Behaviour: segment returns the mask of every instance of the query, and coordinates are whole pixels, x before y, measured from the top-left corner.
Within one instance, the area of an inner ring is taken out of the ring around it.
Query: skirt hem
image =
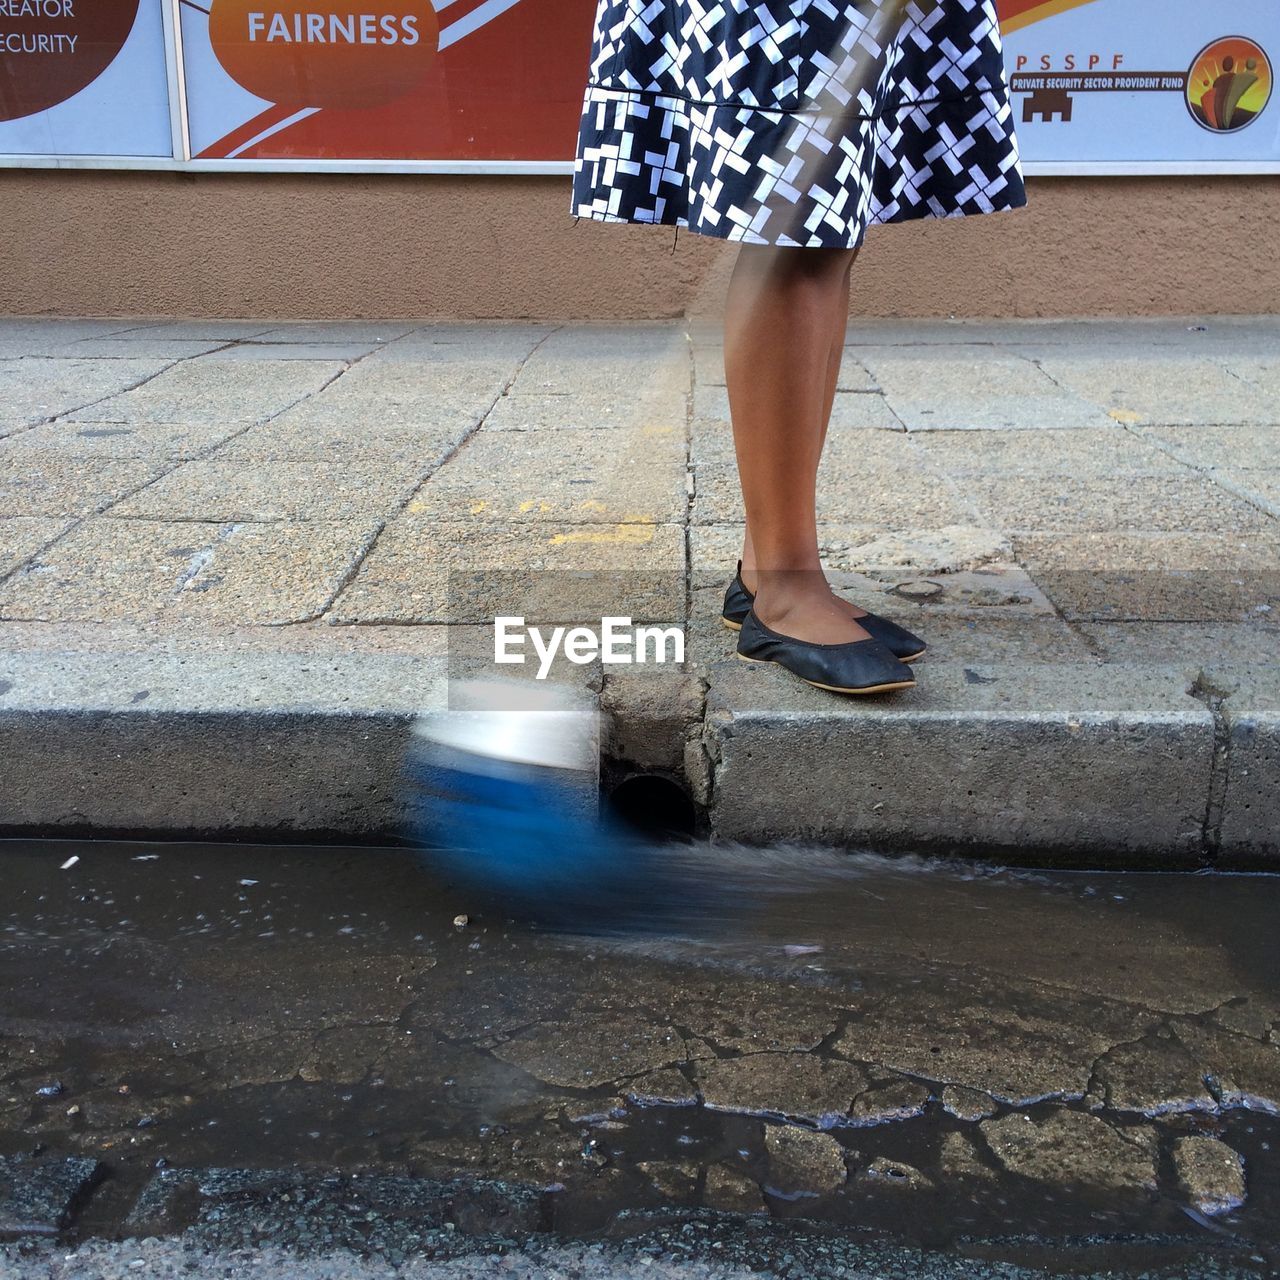
[[[1027,202],[1024,196],[1019,202],[1000,205],[981,211],[969,212],[958,210],[918,211],[905,216],[868,221],[850,243],[833,243],[829,238],[815,237],[803,241],[787,238],[772,240],[739,229],[735,227],[724,229],[690,221],[685,215],[656,219],[611,215],[606,212],[574,208],[570,210],[574,225],[583,218],[597,222],[671,228],[688,231],[693,234],[738,243],[777,247],[856,249],[863,245],[868,231],[874,226],[891,226],[913,221],[936,220],[952,220],[989,214],[1010,213],[1026,207]]]
[[[963,94],[900,102],[879,116],[837,116],[824,110],[811,115],[728,104],[699,105],[675,95],[590,84],[585,87],[570,214],[598,221],[670,226],[731,241],[786,247],[858,248],[870,226],[931,218],[946,219],[1019,209],[1027,204],[1006,89],[976,89]]]

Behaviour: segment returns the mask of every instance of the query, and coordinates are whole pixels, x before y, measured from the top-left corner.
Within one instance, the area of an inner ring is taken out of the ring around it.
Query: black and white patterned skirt
[[[666,224],[747,243],[848,248],[860,244],[868,225],[928,217],[955,217],[1020,207],[1026,203],[994,0],[599,0],[573,179],[572,214],[600,220]]]

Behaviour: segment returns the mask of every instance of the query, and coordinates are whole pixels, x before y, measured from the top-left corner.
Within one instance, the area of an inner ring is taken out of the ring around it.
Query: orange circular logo
[[[249,92],[280,106],[350,109],[378,107],[399,98],[417,86],[427,74],[437,53],[439,26],[434,7],[419,0],[214,0],[208,24],[213,52],[227,73]]]
[[[1213,41],[1198,54],[1189,71],[1186,90],[1188,109],[1201,126],[1214,132],[1235,132],[1253,122],[1267,105],[1272,91],[1273,75],[1270,61],[1260,45],[1247,37],[1229,36]]]

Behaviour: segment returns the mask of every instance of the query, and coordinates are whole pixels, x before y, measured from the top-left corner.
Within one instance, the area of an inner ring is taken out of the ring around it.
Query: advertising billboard
[[[1280,50],[1280,6],[1272,0],[1235,0],[1228,6],[1194,0],[1003,0],[1001,7],[1006,69],[1016,109],[1015,120],[1024,157],[1038,166],[1140,172],[1162,165],[1190,172],[1280,166],[1280,107],[1273,103],[1274,58]]]
[[[165,0],[0,0],[0,154],[68,156],[172,157],[174,153],[167,48]]]
[[[0,0],[0,150],[6,163],[134,163],[189,168],[567,172],[571,168],[596,0],[247,0]],[[1007,67],[1024,162],[1028,173],[1280,172],[1280,106],[1273,101],[1274,60],[1280,47],[1280,5],[1273,0],[1234,0],[1229,8],[1196,0],[999,0]]]

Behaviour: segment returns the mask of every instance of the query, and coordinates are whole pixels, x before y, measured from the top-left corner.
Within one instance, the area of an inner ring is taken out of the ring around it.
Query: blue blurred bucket
[[[456,886],[500,907],[506,913],[586,926],[606,925],[624,909],[628,889],[643,879],[648,857],[644,846],[600,813],[598,788],[600,715],[592,697],[568,686],[521,680],[477,680],[452,683],[446,708],[421,715],[414,724],[404,767],[410,790],[410,828],[424,859]]]

